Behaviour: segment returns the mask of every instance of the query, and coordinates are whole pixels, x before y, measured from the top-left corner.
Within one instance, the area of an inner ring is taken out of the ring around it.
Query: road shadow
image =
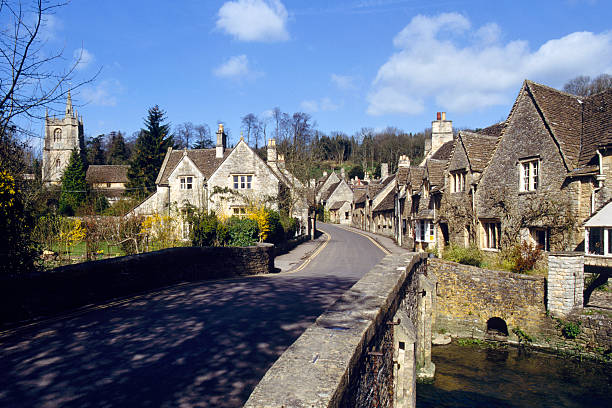
[[[0,406],[21,407],[100,407],[123,406],[137,407],[152,406],[239,407],[244,403],[257,383],[282,352],[340,295],[354,284],[357,279],[334,276],[279,276],[261,277],[189,284],[172,288],[136,299],[110,309],[96,310],[74,318],[32,328],[0,339],[0,363],[3,372],[0,381]]]

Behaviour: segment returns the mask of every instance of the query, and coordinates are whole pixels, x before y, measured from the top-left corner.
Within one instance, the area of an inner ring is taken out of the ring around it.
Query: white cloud
[[[37,38],[43,41],[53,40],[57,39],[58,32],[63,29],[63,24],[61,20],[52,14],[47,14],[42,17],[41,24],[39,30]],[[38,17],[37,15],[31,15],[31,27],[35,24]]]
[[[331,74],[331,81],[335,84],[337,88],[344,91],[348,91],[357,89],[356,81],[357,83],[357,78],[353,76],[343,75]]]
[[[246,55],[231,56],[226,62],[222,64],[213,71],[216,76],[224,78],[233,79],[238,79],[253,75],[250,70],[249,63],[248,59]]]
[[[310,113],[315,113],[321,111],[334,111],[338,110],[341,105],[335,104],[329,97],[325,97],[318,100],[308,100],[302,101],[300,105],[303,110]]]
[[[280,0],[236,0],[225,2],[219,10],[216,27],[231,35],[241,41],[261,41],[265,42],[284,41],[289,40],[289,35],[286,28],[286,24],[288,16],[287,10]]]
[[[368,98],[368,113],[374,115],[394,113],[407,114],[418,114],[424,111],[428,103],[435,102],[440,108],[458,112],[466,112],[495,105],[509,103],[523,80],[528,78],[554,86],[562,86],[565,81],[581,74],[594,76],[606,72],[612,72],[612,32],[597,33],[585,32],[576,32],[558,39],[549,40],[536,50],[531,52],[528,42],[518,40],[501,43],[501,29],[493,22],[475,29],[466,17],[457,13],[446,13],[431,17],[417,15],[392,41],[398,49],[379,69]]]
[[[116,94],[122,92],[123,87],[119,81],[114,79],[108,79],[110,80],[105,80],[98,83],[94,86],[87,86],[81,89],[81,94],[83,99],[86,104],[90,104],[98,106],[116,106],[118,99]]]
[[[76,70],[82,70],[88,67],[95,59],[94,55],[84,48],[74,50],[73,55],[74,60],[76,64]]]

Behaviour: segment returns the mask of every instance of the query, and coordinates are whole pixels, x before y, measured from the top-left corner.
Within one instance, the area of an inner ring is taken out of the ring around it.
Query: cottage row
[[[395,173],[390,175],[382,168],[381,179],[367,183],[345,179],[334,172],[321,179],[317,188],[317,198],[324,206],[333,221],[354,226],[361,229],[394,237],[398,244],[418,250],[436,249],[440,251],[450,243],[466,247],[474,244],[484,250],[497,251],[525,240],[547,251],[585,250],[594,255],[612,256],[612,113],[612,89],[584,98],[569,94],[529,81],[525,81],[506,120],[481,130],[452,132],[452,122],[441,112],[432,124],[432,137],[426,144],[426,158],[417,165],[412,165],[407,157],[401,157]]]

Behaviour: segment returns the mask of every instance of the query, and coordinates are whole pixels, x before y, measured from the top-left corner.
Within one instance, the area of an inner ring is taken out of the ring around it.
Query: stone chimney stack
[[[270,163],[274,163],[276,162],[278,157],[276,148],[275,139],[271,138],[268,140],[267,153],[267,162]]]
[[[381,163],[381,180],[385,179],[388,177],[389,173],[388,167],[388,163]]]
[[[398,168],[409,168],[410,166],[410,160],[407,155],[401,155],[399,158],[398,164]]]
[[[341,167],[341,172],[340,170],[341,179],[345,180],[346,179],[345,175],[345,171],[344,167]]]
[[[452,121],[446,119],[446,112],[437,112],[437,120],[432,121],[432,132],[430,149],[429,149],[432,154],[434,153],[445,143],[453,140],[453,136]],[[427,150],[427,142],[426,144],[426,152]]]
[[[217,135],[216,152],[216,158],[221,159],[223,158],[224,154],[225,144],[226,140],[226,136],[224,132],[224,128],[222,123],[221,122],[218,126],[218,130],[216,134]]]

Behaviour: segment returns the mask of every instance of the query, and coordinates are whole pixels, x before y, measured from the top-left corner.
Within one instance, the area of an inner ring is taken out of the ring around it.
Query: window
[[[456,171],[451,173],[451,192],[461,192],[465,191],[466,185],[466,172],[462,171]]]
[[[484,230],[482,247],[486,249],[500,249],[500,240],[501,224],[497,222],[482,222],[483,230]]]
[[[349,218],[349,213],[347,210],[345,213],[345,220],[348,220]]]
[[[61,168],[61,161],[58,157],[58,159],[56,159],[56,163],[55,164],[57,169]]]
[[[62,131],[60,128],[56,128],[54,132],[54,142],[57,142],[61,141]]]
[[[416,229],[415,233],[417,242],[435,242],[435,229],[434,225],[431,221],[427,220],[416,220]]]
[[[111,183],[109,182],[107,182],[106,185],[107,188],[110,188],[111,187]]]
[[[534,191],[538,188],[539,182],[539,159],[534,159],[536,160],[522,161],[520,164],[520,191]]]
[[[233,207],[232,210],[232,215],[241,218],[245,218],[247,215],[247,211],[245,207]]]
[[[180,177],[180,189],[183,190],[189,190],[193,189],[193,177],[191,176],[183,176],[185,177]]]
[[[593,255],[612,256],[612,228],[594,227],[587,228],[588,250],[588,254]]]
[[[233,178],[233,185],[234,189],[251,189],[252,177],[252,175],[234,175]]]

